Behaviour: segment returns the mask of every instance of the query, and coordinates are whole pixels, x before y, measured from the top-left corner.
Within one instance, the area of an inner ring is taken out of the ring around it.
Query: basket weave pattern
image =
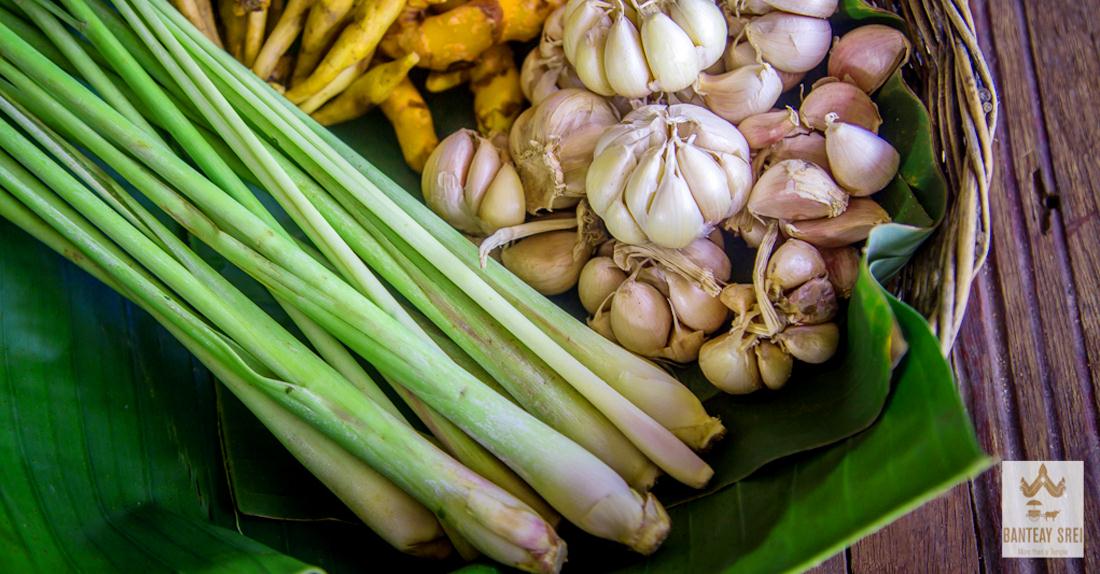
[[[911,65],[918,77],[917,92],[928,107],[933,125],[932,139],[948,184],[947,211],[942,225],[899,278],[896,290],[928,318],[946,353],[950,350],[963,319],[972,282],[985,261],[990,246],[989,191],[993,173],[993,140],[998,114],[998,100],[990,72],[975,35],[975,24],[968,3],[961,0],[897,0],[877,3],[900,14],[907,22],[916,42]]]

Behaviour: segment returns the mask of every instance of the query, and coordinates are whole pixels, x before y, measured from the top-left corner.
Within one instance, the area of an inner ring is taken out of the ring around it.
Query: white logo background
[[[1003,461],[1002,466],[1002,556],[1008,558],[1046,557],[1053,558],[1068,558],[1083,557],[1084,496],[1083,465],[1082,461]],[[1038,486],[1038,491],[1031,496],[1020,487],[1022,483]],[[1041,479],[1043,465],[1050,481]],[[1058,487],[1064,478],[1064,491]]]

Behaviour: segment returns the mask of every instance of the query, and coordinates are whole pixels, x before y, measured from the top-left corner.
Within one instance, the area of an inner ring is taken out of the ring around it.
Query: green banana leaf
[[[370,567],[454,569],[458,564],[429,565],[394,553],[360,525],[227,394],[221,401],[210,376],[147,316],[5,222],[0,222],[0,497],[0,567],[5,571],[119,570],[153,569],[296,572],[315,566],[331,571],[356,571]],[[673,535],[660,552],[646,561],[566,528],[572,567],[589,570],[766,571],[797,569],[813,564],[987,466],[937,344],[922,319],[877,284],[901,267],[942,216],[947,191],[933,161],[926,113],[898,75],[876,95],[885,119],[883,131],[905,158],[899,177],[878,198],[898,223],[878,228],[869,242],[867,260],[846,316],[847,342],[839,358],[819,372],[800,372],[784,391],[736,398],[719,394],[692,369],[679,374],[726,421],[732,436],[708,456],[718,475],[705,494],[661,485],[660,497],[672,505]],[[377,114],[336,131],[409,190],[418,190],[418,178],[403,166],[388,126]],[[468,96],[448,94],[430,101],[441,134],[469,123]],[[894,316],[911,344],[909,354],[890,379],[886,344]],[[844,0],[842,22],[898,21],[859,2]],[[468,570],[496,571],[484,563]]]

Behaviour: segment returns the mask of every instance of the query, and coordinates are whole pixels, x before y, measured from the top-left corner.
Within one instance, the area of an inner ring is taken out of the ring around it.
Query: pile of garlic
[[[561,294],[576,286],[591,328],[640,356],[681,364],[698,361],[706,378],[725,392],[744,393],[784,386],[798,362],[820,364],[835,355],[841,336],[835,317],[854,287],[859,268],[859,244],[890,217],[872,196],[892,184],[901,155],[877,133],[883,121],[871,96],[909,58],[910,46],[903,33],[881,25],[862,26],[834,40],[828,17],[836,10],[838,0],[571,0],[547,19],[539,44],[524,60],[520,86],[532,105],[515,121],[504,150],[468,131],[446,138],[423,175],[427,204],[480,245],[483,261],[492,256],[545,295]],[[751,282],[732,282],[723,229],[757,250]],[[802,85],[809,71],[820,68],[828,56],[827,73],[790,107],[775,107],[782,94]]]

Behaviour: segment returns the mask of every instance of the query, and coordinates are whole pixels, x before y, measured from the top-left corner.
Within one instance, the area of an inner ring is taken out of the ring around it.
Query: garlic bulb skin
[[[543,295],[557,295],[569,290],[576,284],[582,269],[589,257],[587,250],[578,253],[576,247],[578,236],[576,230],[563,230],[543,233],[522,239],[501,251],[501,260],[504,266]]]
[[[835,43],[829,56],[828,75],[853,84],[869,94],[878,90],[909,58],[912,47],[904,33],[888,26],[877,24],[856,27],[843,36]]]
[[[700,73],[720,60],[727,41],[727,26],[722,11],[713,0],[668,0],[658,3],[647,3],[638,8],[623,1],[607,2],[596,0],[569,0],[563,11],[563,47],[565,56],[587,88],[601,95],[643,98],[655,91],[676,92],[689,87]]]
[[[751,184],[751,168],[747,162],[748,145],[736,128],[705,109],[688,104],[661,105],[655,104],[638,108],[623,118],[622,123],[606,132],[595,146],[595,154],[587,174],[585,187],[592,210],[604,220],[609,233],[621,242],[634,245],[650,242],[662,247],[679,249],[708,234],[716,224],[744,206]]]
[[[498,229],[523,223],[525,215],[522,207],[525,202],[524,188],[510,163],[506,162],[503,152],[495,147],[491,141],[468,129],[462,129],[445,138],[430,155],[421,176],[422,190],[426,204],[437,214],[456,228],[470,235],[481,236],[490,234]]]
[[[780,299],[779,306],[792,324],[809,325],[821,324],[834,319],[838,308],[838,303],[835,290],[829,279],[825,277],[816,277],[802,284]]]
[[[657,289],[645,283],[630,279],[620,285],[611,301],[610,322],[612,330],[620,345],[629,350],[645,356],[651,356],[657,353],[667,345],[670,330],[672,326],[672,315],[666,299]]]
[[[737,125],[738,129],[746,139],[751,149],[759,150],[771,147],[786,138],[804,132],[796,111],[789,107],[781,110],[771,110],[753,115],[745,118]]]
[[[755,184],[748,203],[748,211],[757,216],[785,220],[801,220],[834,217],[844,212],[848,202],[848,194],[838,187],[827,173],[815,164],[800,160],[785,160],[768,168]]]
[[[783,12],[771,12],[750,21],[745,30],[747,41],[758,50],[764,60],[779,70],[795,73],[809,72],[825,59],[832,41],[832,31],[828,20]]]
[[[766,152],[758,155],[758,159],[763,158],[760,163],[766,167],[790,159],[795,159],[809,162],[819,167],[831,177],[832,173],[830,168],[825,139],[821,133],[814,132],[804,134],[794,135],[783,139],[769,147]]]
[[[883,189],[892,181],[898,170],[900,163],[900,156],[894,147],[888,142],[874,133],[859,126],[838,121],[836,114],[828,114],[826,118],[827,126],[825,133],[827,153],[834,179],[852,195],[859,197],[871,195]]]
[[[732,394],[747,394],[763,388],[756,357],[750,343],[744,340],[740,332],[727,332],[704,343],[700,349],[698,363],[706,379],[722,391]]]
[[[593,258],[586,263],[580,274],[578,284],[578,292],[582,305],[590,315],[595,315],[601,308],[609,297],[627,278],[626,273],[618,267],[610,257],[600,256]]]
[[[839,297],[844,298],[850,297],[858,277],[860,261],[859,251],[853,247],[846,246],[842,247],[818,249],[826,265],[828,277]]]
[[[517,119],[509,135],[509,150],[524,186],[528,213],[571,207],[584,197],[585,179],[596,143],[605,130],[618,122],[617,114],[606,100],[588,91],[575,89],[564,89],[553,93],[538,105],[524,111]]]

